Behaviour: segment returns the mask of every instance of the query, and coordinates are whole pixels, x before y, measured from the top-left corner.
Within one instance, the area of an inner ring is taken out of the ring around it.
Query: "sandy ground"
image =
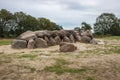
[[[0,80],[119,80],[120,78],[120,55],[118,50],[120,49],[120,40],[103,40],[105,44],[100,45],[96,45],[81,43],[78,42],[73,44],[77,46],[77,50],[73,52],[69,52],[65,53],[59,51],[59,46],[53,46],[48,48],[40,49],[12,49],[10,45],[6,45],[0,46]],[[70,68],[83,68],[87,69],[87,71],[82,73],[66,73],[59,75],[58,75],[53,72],[46,72],[42,70],[47,66],[51,66],[56,63],[56,59],[63,59],[70,62],[70,64],[65,66],[67,66]],[[29,57],[25,57],[23,56],[27,54],[31,54],[36,56],[35,57],[27,56]],[[116,48],[115,49],[115,50],[112,49]]]
[[[15,49],[11,48],[11,45],[4,45],[0,46],[0,52],[7,53],[7,54],[14,53],[21,53],[21,52],[25,53],[33,51],[57,51],[55,50],[59,51],[59,45],[53,46],[47,48],[39,49],[41,48],[33,49]],[[88,48],[86,48],[92,45],[88,44],[87,43],[87,47],[85,43],[81,43],[77,42],[78,43],[73,43],[76,47],[77,45],[77,50],[81,51],[88,50]],[[89,49],[90,49],[90,48],[89,47]]]

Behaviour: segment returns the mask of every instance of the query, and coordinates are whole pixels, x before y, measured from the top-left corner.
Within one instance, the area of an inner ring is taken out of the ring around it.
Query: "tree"
[[[7,33],[9,29],[9,26],[11,22],[11,20],[13,17],[12,13],[11,13],[5,9],[1,9],[0,12],[0,37],[4,37],[8,35],[8,33]]]
[[[48,19],[44,18],[38,18],[38,29],[43,30],[58,30],[63,29],[62,26],[57,25],[56,23],[52,22]]]
[[[20,34],[26,30],[24,30],[25,26],[24,24],[26,23],[24,21],[27,19],[27,15],[25,13],[21,12],[15,12],[14,15],[14,17],[16,24],[14,27],[15,34],[19,35]]]
[[[31,16],[32,15],[26,15],[25,13],[21,12],[16,12],[14,15],[16,23],[16,26],[14,26],[14,31],[17,32],[15,33],[19,35],[20,34],[23,32],[27,31],[28,30],[32,30],[33,31],[37,30],[38,22],[36,18]]]
[[[38,29],[36,27],[38,26],[38,22],[37,22],[36,18],[32,17],[31,15],[27,15],[25,19],[21,21],[21,26],[23,26],[23,31],[31,30],[34,31]]]
[[[81,23],[82,27],[81,28],[83,31],[90,30],[92,29],[90,25],[91,24],[85,23],[87,22],[83,22]]]
[[[62,26],[60,26],[53,22],[51,22],[51,27],[52,25],[51,30],[59,30],[63,29]]]
[[[5,37],[15,37],[24,32],[28,30],[33,30],[31,31],[40,30],[58,30],[63,29],[62,26],[60,26],[53,22],[48,19],[44,18],[40,18],[36,19],[36,18],[23,12],[16,12],[13,14],[8,11],[5,9],[1,9],[0,12],[0,37],[4,38]]]
[[[94,32],[97,34],[105,34],[103,35],[109,34],[113,35],[118,35],[120,31],[119,32],[120,28],[119,21],[118,19],[114,14],[110,13],[104,13],[102,14],[97,18],[95,23],[94,26]],[[118,34],[116,34],[116,33],[117,33]]]
[[[117,36],[120,36],[120,19],[118,19],[110,28],[109,32],[111,32],[109,34]]]
[[[80,27],[75,27],[74,30],[80,32],[81,31]]]
[[[51,23],[49,19],[43,18],[38,18],[38,29],[43,30],[47,30],[45,29],[49,30],[51,27]]]

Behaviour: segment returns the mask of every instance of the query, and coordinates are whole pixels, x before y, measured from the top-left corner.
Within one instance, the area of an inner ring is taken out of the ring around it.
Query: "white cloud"
[[[86,6],[93,6],[93,7],[97,5],[98,5],[98,1],[96,0],[88,0],[90,1],[86,0],[84,0],[80,2],[81,5]]]
[[[22,11],[35,17],[44,17],[48,18],[53,21],[67,29],[70,28],[70,29],[76,27],[76,26],[80,26],[82,21],[85,21],[91,24],[93,24],[95,21],[96,17],[98,17],[101,13],[108,12],[115,13],[119,18],[120,16],[120,9],[119,11],[120,5],[119,6],[120,0],[1,0],[0,3],[0,9],[4,8],[12,12],[17,12]]]

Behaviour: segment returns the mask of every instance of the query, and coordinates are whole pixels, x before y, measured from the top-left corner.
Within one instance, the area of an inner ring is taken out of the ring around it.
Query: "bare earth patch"
[[[120,78],[120,40],[110,40],[102,39],[102,42],[103,40],[105,44],[101,45],[95,45],[82,43],[76,42],[78,43],[73,43],[77,46],[77,50],[74,52],[70,52],[64,53],[59,51],[59,46],[53,46],[48,48],[40,49],[12,49],[10,45],[4,45],[0,46],[0,80],[119,80]]]

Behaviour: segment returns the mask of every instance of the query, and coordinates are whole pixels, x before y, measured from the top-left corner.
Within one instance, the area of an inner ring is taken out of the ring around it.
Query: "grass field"
[[[109,40],[120,40],[120,36],[110,36],[108,37],[104,37],[104,39]]]
[[[59,51],[59,46],[53,46],[48,48],[42,49],[21,49],[17,50],[15,49],[11,49],[10,45],[7,45],[11,43],[11,40],[0,40],[0,50],[3,52],[0,52],[0,80],[119,80],[120,78],[120,37],[115,36],[109,37],[108,37],[96,39],[96,40],[100,40],[104,42],[105,43],[100,45],[96,45],[81,43],[78,42],[73,44],[77,46],[77,50],[73,52],[68,52],[64,53]]]
[[[10,45],[12,41],[12,39],[0,39],[0,46],[3,45]]]

